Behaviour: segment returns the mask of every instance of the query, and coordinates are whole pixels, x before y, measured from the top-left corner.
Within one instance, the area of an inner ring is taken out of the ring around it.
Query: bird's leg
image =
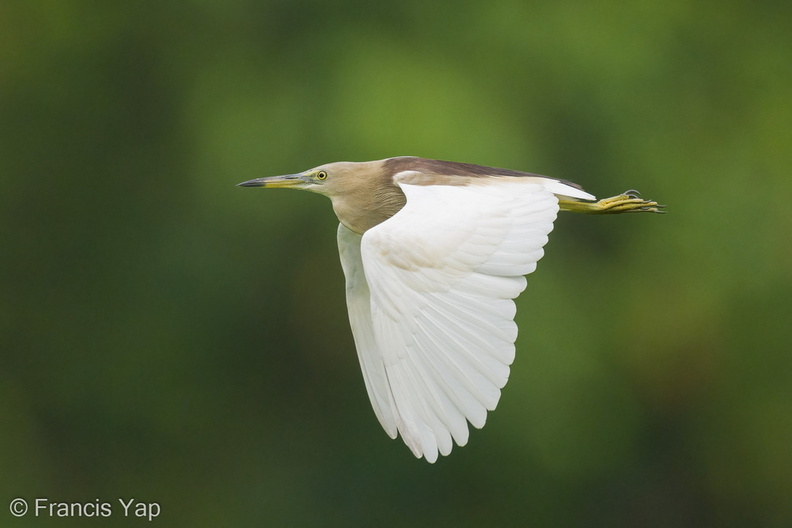
[[[633,212],[643,212],[666,213],[663,209],[665,205],[660,205],[656,202],[642,199],[638,191],[632,190],[628,190],[622,194],[594,202],[559,200],[560,210],[589,214],[613,214]]]

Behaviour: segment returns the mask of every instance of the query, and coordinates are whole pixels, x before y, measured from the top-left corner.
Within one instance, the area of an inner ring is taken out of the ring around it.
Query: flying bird
[[[340,222],[337,233],[341,263],[346,279],[346,295],[350,324],[369,399],[380,423],[391,439],[400,435],[413,454],[432,463],[451,452],[454,443],[462,447],[468,442],[468,422],[478,429],[484,426],[488,411],[495,410],[515,356],[515,299],[526,287],[525,275],[534,272],[559,210],[593,214],[664,211],[662,206],[631,191],[598,201],[574,182],[519,171],[406,156],[373,161],[328,163],[296,174],[259,178],[238,184],[244,187],[291,188],[327,195]]]

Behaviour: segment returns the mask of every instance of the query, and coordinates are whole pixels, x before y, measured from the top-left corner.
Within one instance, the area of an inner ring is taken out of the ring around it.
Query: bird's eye
[[[328,176],[326,172],[324,171],[320,171],[316,173],[316,178],[319,180],[325,180],[327,177]]]

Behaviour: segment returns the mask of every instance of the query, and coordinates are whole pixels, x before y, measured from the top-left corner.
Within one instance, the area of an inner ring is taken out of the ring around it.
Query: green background
[[[7,507],[13,498],[113,503],[113,516],[87,524],[147,526],[146,520],[124,519],[118,498],[160,503],[159,526],[430,526],[731,527],[792,525],[792,211],[792,9],[788,2],[618,1],[493,2],[210,0],[112,2],[5,0],[0,12],[0,526],[85,526],[86,519],[13,518]],[[518,355],[499,407],[465,447],[431,466],[385,436],[369,407],[346,318],[343,279],[335,245],[336,220],[326,198],[305,193],[237,188],[242,180],[303,170],[328,161],[377,159],[413,155],[513,168],[570,179],[603,198],[633,187],[668,206],[669,214],[605,217],[561,215],[543,259],[518,302]]]

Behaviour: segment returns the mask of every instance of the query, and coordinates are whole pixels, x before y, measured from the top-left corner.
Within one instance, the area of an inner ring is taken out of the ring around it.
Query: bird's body
[[[642,211],[659,212],[657,203],[642,200],[634,191],[594,203],[594,197],[570,182],[518,171],[412,157],[400,157],[370,162],[340,162],[323,165],[299,174],[256,179],[239,185],[300,188],[329,196],[339,221],[338,244],[345,276],[350,323],[370,400],[381,425],[393,439],[399,433],[415,455],[434,462],[439,454],[448,455],[454,443],[464,446],[468,438],[467,421],[479,429],[484,426],[487,411],[495,409],[514,357],[517,332],[514,300],[526,286],[525,276],[535,270],[559,209],[593,213]]]

